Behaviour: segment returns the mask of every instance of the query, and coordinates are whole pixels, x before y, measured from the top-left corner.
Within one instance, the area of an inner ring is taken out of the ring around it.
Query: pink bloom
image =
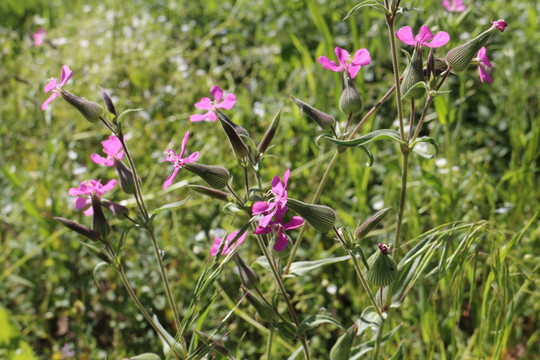
[[[34,46],[39,46],[43,45],[45,37],[46,37],[46,33],[45,29],[41,28],[39,30],[33,33],[32,34],[32,35]]]
[[[95,153],[91,155],[91,159],[94,163],[99,164],[104,164],[109,167],[114,165],[114,158],[121,160],[124,154],[121,142],[115,135],[111,135],[108,140],[102,141],[101,143],[103,147],[104,152],[107,154],[107,158],[103,158],[103,157]]]
[[[277,252],[284,250],[288,243],[288,238],[284,231],[300,227],[304,224],[304,220],[298,216],[294,216],[289,222],[285,223],[282,222],[282,218],[285,212],[286,211],[277,211],[275,216],[275,220],[270,221],[267,225],[263,226],[260,222],[258,227],[254,231],[255,234],[266,234],[272,232],[277,235],[275,243],[273,249]]]
[[[412,46],[425,46],[429,47],[434,48],[440,47],[446,44],[450,40],[449,34],[443,31],[439,32],[434,36],[427,27],[423,25],[420,30],[419,34],[414,38],[412,30],[409,26],[405,26],[401,28],[396,32],[396,36],[404,43]],[[429,39],[432,41],[428,43]]]
[[[487,56],[485,47],[482,47],[479,51],[477,57],[478,55],[479,66],[478,64],[478,69],[481,82],[488,81],[489,83],[493,83],[493,81],[486,68],[490,68],[493,66],[492,65]]]
[[[201,121],[207,119],[212,121],[216,121],[217,117],[216,115],[217,109],[223,108],[224,109],[229,110],[235,105],[236,99],[235,95],[231,93],[227,94],[222,102],[223,92],[217,85],[211,87],[210,91],[215,100],[213,101],[206,97],[201,98],[200,102],[196,103],[194,107],[205,110],[209,110],[204,114],[195,114],[190,116],[190,121],[194,122]]]
[[[442,4],[444,8],[445,7],[447,11],[452,12],[462,12],[466,10],[466,6],[464,5],[462,0],[442,0]]]
[[[178,156],[172,149],[168,149],[165,153],[167,155],[164,161],[172,162],[175,168],[173,172],[166,180],[163,185],[164,190],[171,185],[176,175],[181,168],[185,166],[186,163],[193,162],[197,160],[199,153],[198,151],[192,154],[186,158],[182,158],[185,152],[186,143],[189,136],[189,131],[187,131],[181,145],[181,151]]]
[[[91,205],[91,196],[93,192],[100,198],[106,192],[110,190],[116,186],[117,182],[115,179],[110,179],[104,186],[100,182],[101,180],[96,181],[94,180],[86,180],[80,183],[79,188],[69,188],[69,196],[78,196],[75,200],[75,207],[77,210],[81,210],[90,205],[90,207],[83,212],[87,216],[93,215],[93,209]]]
[[[370,64],[371,60],[369,51],[365,48],[357,50],[353,58],[351,60],[349,53],[345,50],[341,48],[336,47],[334,51],[338,60],[339,65],[335,62],[331,60],[324,56],[319,57],[318,62],[325,68],[335,72],[343,72],[348,71],[351,79],[355,78],[361,67],[361,66]]]
[[[47,100],[43,104],[41,108],[43,110],[45,110],[51,101],[52,101],[60,95],[60,91],[62,91],[62,88],[72,76],[72,72],[68,66],[64,65],[62,69],[62,74],[61,78],[60,83],[57,83],[57,79],[55,78],[50,79],[48,83],[44,88],[44,92],[47,93],[52,91],[53,92]]]
[[[225,239],[225,244],[222,250],[222,255],[226,255],[233,251],[238,246],[244,241],[247,235],[247,232],[240,236],[235,243],[231,244],[233,240],[237,235],[239,231],[237,230],[227,236],[226,241]],[[217,237],[214,239],[214,243],[210,251],[210,254],[215,257],[224,239]]]
[[[493,21],[492,20],[492,25],[496,27],[502,32],[504,31],[507,26],[507,24],[504,20],[500,19],[501,20]]]
[[[288,180],[290,175],[290,169],[287,169],[283,177],[283,182],[276,174],[272,181],[272,187],[271,194],[274,195],[272,199],[267,202],[258,201],[254,204],[252,210],[253,215],[262,214],[266,214],[259,220],[259,226],[266,227],[270,222],[273,216],[279,213],[284,213],[288,210],[286,206],[287,200],[287,193],[286,189]]]

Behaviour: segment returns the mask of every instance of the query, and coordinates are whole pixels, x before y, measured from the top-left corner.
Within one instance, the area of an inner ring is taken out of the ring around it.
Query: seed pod
[[[322,205],[308,204],[295,199],[288,198],[287,202],[287,206],[291,209],[296,212],[307,221],[308,221],[317,232],[325,233],[333,229],[336,218],[336,213],[332,208]]]
[[[264,321],[271,322],[275,315],[274,309],[260,299],[249,291],[246,291],[245,293],[247,301],[254,307],[258,314]]]
[[[104,89],[99,86],[100,91],[101,93],[107,109],[110,113],[114,114],[115,118],[117,115],[116,110],[113,102],[108,93]]]
[[[93,123],[99,121],[104,111],[103,107],[97,103],[86,100],[64,90],[60,91],[62,96],[67,102],[73,106],[89,121]]]
[[[376,251],[368,260],[369,269],[367,275],[368,280],[373,284],[379,287],[387,286],[395,282],[398,276],[397,266],[393,258],[388,253],[388,247],[383,244],[379,244],[379,251]]]
[[[425,88],[421,87],[414,88],[408,95],[407,93],[413,86],[420,82],[424,82],[423,68],[422,51],[420,47],[416,47],[414,51],[411,59],[404,73],[403,78],[401,85],[401,91],[402,95],[407,95],[414,99],[418,99],[422,97],[425,92]]]
[[[212,197],[212,198],[224,201],[228,201],[228,198],[229,194],[225,192],[215,189],[202,186],[198,185],[189,185],[188,187],[193,190],[199,193]]]
[[[117,159],[118,158],[113,158],[114,164],[115,167],[119,176],[120,184],[121,188],[123,192],[130,195],[134,193],[136,188],[135,185],[134,177],[132,172],[122,161]],[[138,179],[139,183],[140,185],[140,179]]]
[[[353,341],[353,338],[346,331],[336,342],[330,351],[330,360],[340,360],[349,359]]]
[[[100,238],[100,234],[96,231],[90,229],[69,219],[58,217],[54,217],[52,218],[58,221],[64,226],[71,230],[72,230],[80,234],[93,241],[98,241]]]
[[[335,123],[335,119],[331,116],[307,104],[302,101],[291,96],[291,97],[301,111],[310,119],[314,121],[323,129],[328,129]]]
[[[357,240],[358,241],[364,238],[375,226],[379,224],[390,211],[393,207],[389,207],[379,211],[372,216],[356,229],[354,233]]]
[[[217,189],[222,188],[226,186],[229,180],[230,176],[229,172],[225,168],[218,166],[201,164],[197,162],[191,162],[184,165],[185,169],[199,176],[212,187]]]
[[[91,198],[92,202],[93,216],[93,230],[97,231],[101,236],[101,238],[105,240],[110,232],[110,227],[101,207],[101,199],[94,193],[92,193]]]
[[[281,111],[277,113],[262,139],[257,148],[258,152],[260,153],[264,153],[267,149],[273,139],[279,125],[280,119]]]
[[[460,72],[465,70],[469,65],[478,52],[487,42],[493,33],[497,30],[503,31],[506,26],[506,22],[503,20],[499,20],[491,23],[494,24],[487,30],[465,43],[450,50],[446,56],[446,62],[451,67],[454,72]]]
[[[354,86],[352,80],[346,71],[344,71],[342,79],[342,93],[339,104],[340,109],[343,113],[347,115],[351,114],[354,115],[358,113],[362,110],[362,101],[360,95]]]
[[[233,256],[233,257],[238,268],[240,277],[244,286],[249,290],[253,289],[258,286],[260,280],[256,272],[249,266],[248,266],[236,251]]]

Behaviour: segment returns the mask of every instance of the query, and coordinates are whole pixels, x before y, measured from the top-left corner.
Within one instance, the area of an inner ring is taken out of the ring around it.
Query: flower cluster
[[[190,116],[190,122],[196,122],[204,120],[216,121],[218,109],[223,109],[230,110],[234,106],[236,102],[236,98],[234,94],[230,93],[226,95],[223,100],[223,90],[218,86],[216,85],[211,87],[210,92],[214,98],[214,101],[207,97],[201,98],[200,102],[196,103],[194,107],[208,111],[204,114],[195,114]]]
[[[414,37],[411,27],[405,26],[401,28],[396,32],[396,36],[403,42],[408,45],[413,46],[419,46],[421,47],[426,46],[431,48],[435,48],[440,47],[446,44],[450,39],[449,34],[443,31],[438,32],[435,36],[432,34],[428,27],[422,25],[419,34]]]
[[[180,154],[177,155],[172,149],[169,149],[164,153],[168,156],[162,161],[171,162],[174,164],[174,169],[172,174],[167,178],[163,184],[163,191],[172,184],[179,170],[187,164],[187,163],[196,161],[199,155],[199,151],[192,153],[188,158],[183,158],[185,151],[187,140],[189,136],[189,131],[187,131],[182,142]]]
[[[354,79],[357,75],[361,67],[370,64],[371,60],[369,51],[364,48],[357,50],[353,58],[351,60],[349,53],[345,50],[337,46],[334,51],[338,60],[339,64],[331,60],[324,56],[319,57],[318,62],[326,69],[336,72],[348,72],[351,79]]]
[[[86,180],[80,183],[79,188],[69,188],[69,196],[76,196],[75,203],[75,207],[77,210],[81,210],[89,206],[83,213],[88,216],[95,214],[91,205],[92,203],[91,197],[93,193],[94,194],[101,198],[103,194],[112,189],[117,185],[117,181],[115,179],[111,179],[104,185],[101,184],[101,180]]]

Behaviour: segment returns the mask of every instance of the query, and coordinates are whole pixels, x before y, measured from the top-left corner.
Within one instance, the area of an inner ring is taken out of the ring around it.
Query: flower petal
[[[259,226],[252,232],[255,234],[265,234],[270,233],[272,229],[271,228],[270,226]]]
[[[301,217],[297,216],[293,216],[292,220],[284,224],[282,224],[283,229],[288,230],[297,228],[303,225],[304,224],[304,220]]]
[[[423,46],[427,46],[427,41],[433,38],[434,37],[433,35],[427,26],[423,25],[422,25],[419,33],[415,38],[418,43]]]
[[[81,210],[91,203],[91,200],[83,197],[77,197],[74,202],[75,206],[75,207],[77,210]]]
[[[211,249],[210,250],[210,254],[215,257],[218,251],[222,241],[223,241],[222,238],[217,237],[214,239],[214,243]],[[225,250],[225,249],[227,245],[226,243],[223,250]]]
[[[193,162],[197,160],[199,155],[199,151],[192,153],[190,156],[184,159],[183,160],[184,165],[186,163]]]
[[[221,103],[216,105],[216,108],[222,108],[228,110],[229,110],[235,105],[236,101],[236,97],[234,94],[230,93],[226,95],[224,99]]]
[[[194,106],[197,108],[205,110],[212,110],[212,104],[211,100],[207,97],[202,97],[204,98],[201,98],[200,102],[196,103]]]
[[[405,26],[401,28],[396,32],[396,37],[400,40],[406,44],[413,46],[415,46],[416,42],[412,32],[412,30],[409,26]]]
[[[279,252],[283,251],[286,247],[288,243],[288,237],[280,230],[278,234],[273,248],[275,250],[273,251]]]
[[[44,88],[44,92],[47,93],[51,91],[56,88],[57,84],[57,79],[55,78],[51,78],[53,79],[50,79],[46,86]]]
[[[324,56],[322,56],[318,58],[318,62],[322,65],[323,68],[336,72],[340,72],[341,70],[340,66],[335,62],[331,60]]]
[[[425,45],[432,48],[440,47],[446,44],[450,39],[450,37],[448,33],[443,31],[439,31],[435,36],[432,41],[428,44]]]
[[[479,50],[478,55],[478,57],[481,63],[490,68],[492,67],[492,65],[488,57],[487,56],[487,51],[485,47],[483,47]]]
[[[191,122],[196,122],[205,120],[209,118],[209,114],[211,113],[210,111],[204,114],[197,114],[191,115],[189,119],[190,119]]]
[[[451,11],[453,10],[450,5],[450,1],[448,0],[442,0],[442,5],[447,11]]]
[[[98,154],[94,153],[90,155],[92,161],[97,164],[104,164],[107,160],[108,159],[104,158]]]
[[[41,108],[43,110],[45,110],[51,102],[59,96],[59,93],[55,92],[49,96],[49,97],[43,104]]]
[[[215,100],[215,102],[219,102],[222,98],[223,96],[223,92],[221,88],[219,86],[215,85],[211,87],[210,91],[213,96]]]
[[[480,65],[478,68],[479,76],[482,83],[484,83],[484,81],[486,81],[490,83],[493,83],[493,80],[489,74],[484,68],[484,67]]]
[[[177,174],[179,170],[178,166],[177,168],[176,166],[173,172],[165,181],[163,185],[163,190],[164,190],[173,183],[174,179]]]
[[[62,74],[60,82],[58,86],[60,87],[64,86],[67,82],[72,76],[73,73],[69,67],[70,66],[64,65],[62,69]]]
[[[355,54],[353,60],[349,66],[348,69],[349,74],[352,79],[356,77],[358,72],[362,66],[370,64],[371,60],[369,51],[366,49],[359,49]]]
[[[257,201],[259,202],[254,203],[252,209],[252,215],[255,215],[263,213],[267,211],[269,207],[269,204],[265,202],[261,201]]]
[[[266,227],[270,224],[271,220],[275,213],[275,211],[273,211],[263,216],[259,221],[259,226]]]
[[[338,47],[336,47],[334,51],[338,60],[338,61],[341,66],[341,70],[345,70],[348,66],[349,59],[349,55],[348,51]]]
[[[189,131],[187,131],[184,137],[182,142],[181,149],[179,156],[181,158],[183,157],[185,150],[186,145],[189,135]]]

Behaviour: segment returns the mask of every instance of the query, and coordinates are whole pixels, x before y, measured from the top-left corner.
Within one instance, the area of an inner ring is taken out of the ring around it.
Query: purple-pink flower
[[[223,94],[223,90],[216,85],[211,87],[210,91],[213,97],[214,97],[214,101],[210,100],[210,98],[206,97],[201,98],[200,102],[196,103],[194,107],[205,110],[209,110],[204,114],[195,114],[190,116],[190,121],[194,122],[201,121],[207,119],[212,121],[216,121],[217,117],[216,113],[218,110],[216,109],[223,109],[230,110],[234,106],[236,102],[236,98],[234,94],[230,93],[226,95],[222,102]]]
[[[237,235],[239,231],[237,229],[227,236],[225,240],[225,244],[222,250],[222,255],[226,255],[236,249],[236,247],[243,243],[247,235],[247,232],[244,232],[237,240],[237,241],[231,244],[233,240]],[[210,251],[210,254],[215,257],[224,239],[217,237],[214,239],[214,243]]]
[[[100,198],[106,192],[110,190],[116,186],[117,182],[115,179],[111,179],[104,185],[101,184],[101,180],[96,181],[94,180],[86,180],[80,183],[79,188],[69,188],[69,196],[78,196],[75,200],[75,207],[77,210],[81,210],[88,206],[90,206],[83,212],[87,216],[93,215],[93,209],[91,205],[91,196],[93,192]]]
[[[121,141],[115,136],[111,135],[108,140],[101,141],[103,147],[103,151],[107,154],[107,158],[103,158],[103,157],[95,153],[91,154],[91,159],[94,163],[99,164],[104,164],[108,167],[114,166],[114,159],[121,160],[124,154]]]
[[[347,71],[351,79],[354,79],[362,66],[368,65],[371,61],[370,54],[368,50],[364,48],[357,50],[353,58],[351,60],[349,53],[345,50],[341,48],[336,47],[334,51],[338,60],[339,64],[331,60],[324,56],[319,57],[318,62],[325,68],[335,72],[343,72]]]
[[[504,31],[507,26],[507,24],[504,20],[500,19],[501,20],[492,21],[492,25],[496,27],[502,32]]]
[[[273,249],[277,252],[284,250],[288,243],[288,237],[283,231],[298,228],[304,224],[304,220],[298,216],[294,216],[288,223],[283,223],[282,219],[284,214],[286,210],[284,211],[279,210],[275,214],[275,220],[272,220],[264,226],[260,222],[258,227],[254,231],[255,234],[266,234],[272,232],[277,235],[275,243]]]
[[[272,187],[271,194],[274,196],[267,202],[258,201],[254,204],[252,210],[253,215],[266,214],[259,220],[259,226],[265,227],[269,224],[273,216],[279,213],[284,213],[288,210],[286,206],[287,200],[287,193],[286,189],[288,180],[290,175],[290,169],[287,169],[283,176],[283,180],[282,182],[278,175],[275,175],[272,181]]]
[[[186,163],[193,162],[197,160],[199,153],[198,151],[193,153],[187,158],[182,158],[185,152],[186,143],[189,136],[189,131],[187,131],[184,138],[182,142],[180,154],[177,155],[172,149],[168,149],[165,153],[167,155],[164,161],[171,162],[173,163],[175,168],[173,172],[165,181],[163,185],[163,190],[170,186],[174,180],[175,177],[180,169],[185,166]]]
[[[49,97],[43,104],[41,108],[43,110],[45,110],[51,101],[52,101],[60,95],[60,91],[62,91],[62,88],[72,76],[72,72],[68,66],[64,65],[62,68],[62,74],[59,84],[56,78],[51,78],[44,88],[45,93],[53,92]]]
[[[493,66],[492,65],[487,56],[485,47],[482,47],[477,54],[479,63],[478,68],[478,70],[481,82],[484,83],[484,81],[486,81],[490,83],[494,83],[486,68],[490,68]]]
[[[462,0],[442,0],[442,6],[446,8],[447,11],[452,12],[462,12],[466,10],[466,6],[464,5]]]
[[[45,37],[46,37],[46,30],[42,28],[39,28],[37,32],[32,33],[32,37],[34,45],[35,46],[39,46],[43,45]]]
[[[434,36],[427,27],[423,25],[420,30],[419,34],[414,37],[411,27],[405,26],[399,29],[396,33],[397,38],[406,44],[412,46],[426,46],[431,48],[435,48],[440,47],[446,44],[450,40],[449,34],[443,31],[439,32]],[[432,40],[429,42],[427,41]]]

